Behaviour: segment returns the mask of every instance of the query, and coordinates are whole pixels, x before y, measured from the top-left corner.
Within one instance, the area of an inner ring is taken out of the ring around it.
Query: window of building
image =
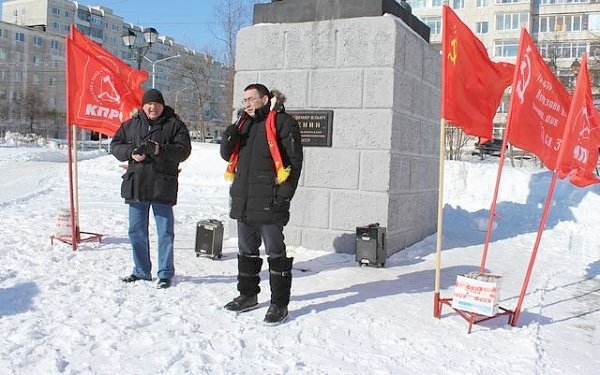
[[[95,26],[102,28],[104,28],[104,20],[102,16],[92,14],[90,17],[90,23]]]
[[[37,66],[38,65],[40,64],[40,59],[39,57],[34,55],[32,58],[32,60],[33,64]]]
[[[510,101],[510,97],[508,96],[503,96],[499,105],[497,113],[508,113],[509,105]]]
[[[543,42],[538,44],[538,49],[543,58],[549,59],[556,58],[565,58],[569,59],[580,58],[582,54],[586,52],[587,48],[587,43],[583,42]]]
[[[51,13],[56,16],[59,16],[60,14],[60,9],[55,7],[54,6],[51,10]]]
[[[20,51],[14,51],[12,55],[14,61],[21,62],[23,62],[23,53]]]
[[[565,4],[584,3],[588,3],[591,1],[589,0],[540,0],[540,3],[543,5]]]
[[[7,53],[6,54],[6,49],[1,47],[0,48],[0,59],[6,59]]]
[[[440,17],[423,17],[422,21],[430,28],[430,33],[433,35],[437,35],[441,34],[442,21]]]
[[[486,21],[478,21],[480,22],[476,22],[476,33],[483,34],[488,33],[489,30],[488,25],[489,23]]]
[[[496,57],[516,57],[518,50],[518,40],[511,41],[513,40],[505,41],[501,40],[494,42],[494,53]]]
[[[57,50],[61,47],[60,46],[59,42],[55,40],[51,40],[50,45],[51,49]]]
[[[82,33],[86,35],[90,35],[90,27],[78,24],[77,27],[78,30],[82,32]]]
[[[465,0],[452,0],[452,8],[455,9],[463,9],[464,7]]]
[[[477,0],[477,8],[481,8],[488,7],[489,5],[489,0]]]
[[[0,37],[6,38],[6,31],[0,28]]]
[[[529,13],[525,12],[521,13],[514,13],[496,14],[496,31],[513,30],[518,30],[522,27],[528,27]]]
[[[4,70],[0,70],[0,79],[4,80],[5,78],[6,80],[6,71]]]
[[[33,45],[36,46],[40,47],[43,44],[42,39],[40,36],[34,36],[33,39]]]
[[[49,85],[52,86],[56,84],[56,78],[54,77],[50,77],[49,80]]]
[[[91,14],[81,9],[79,9],[77,15],[78,19],[89,22],[91,17]]]
[[[71,13],[67,10],[64,11],[65,18],[69,18],[71,17]]]
[[[51,24],[52,28],[56,30],[60,30],[60,23],[59,23],[55,21],[51,22]]]
[[[103,30],[95,29],[90,29],[90,34],[91,36],[96,38],[103,39]]]
[[[25,42],[25,37],[24,33],[20,32],[16,32],[15,35],[15,41],[18,42]]]
[[[495,3],[498,4],[511,4],[520,3],[529,2],[529,0],[495,0]]]
[[[40,82],[40,78],[39,74],[33,74],[32,78],[32,82],[35,84],[39,84]]]
[[[432,0],[432,7],[441,7],[443,4],[443,0]]]
[[[427,1],[425,0],[411,0],[410,2],[410,6],[415,9],[424,8],[428,7],[427,6]]]
[[[595,59],[600,59],[600,41],[596,42],[594,42],[590,43],[589,48],[589,56]],[[600,79],[600,74],[599,77]]]
[[[588,15],[584,14],[574,14],[572,15],[555,15],[541,16],[533,19],[533,31],[542,33],[547,32],[561,32],[580,31],[585,30],[588,23]]]

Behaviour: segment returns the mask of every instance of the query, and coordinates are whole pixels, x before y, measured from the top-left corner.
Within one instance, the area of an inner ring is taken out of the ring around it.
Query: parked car
[[[502,139],[492,139],[482,143],[479,142],[475,143],[475,149],[472,153],[472,155],[479,155],[483,159],[484,155],[500,156],[502,148]]]

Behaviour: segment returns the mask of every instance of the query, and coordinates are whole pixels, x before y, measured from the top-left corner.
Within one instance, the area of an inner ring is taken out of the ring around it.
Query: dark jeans
[[[286,257],[286,249],[284,241],[283,226],[275,224],[268,224],[250,223],[238,221],[238,244],[240,256],[255,257],[260,256],[259,248],[261,244],[261,238],[264,243],[267,256],[274,258]]]

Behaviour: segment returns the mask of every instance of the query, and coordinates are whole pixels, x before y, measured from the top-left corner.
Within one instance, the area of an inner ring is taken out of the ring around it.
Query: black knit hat
[[[159,104],[165,105],[164,99],[162,94],[159,90],[153,89],[148,89],[144,94],[142,100],[142,105],[152,102],[161,103]]]

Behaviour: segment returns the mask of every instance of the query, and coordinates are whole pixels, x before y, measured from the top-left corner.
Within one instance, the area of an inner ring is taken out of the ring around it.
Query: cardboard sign
[[[501,276],[493,274],[483,274],[476,272],[457,276],[452,303],[452,308],[471,312],[488,316],[494,316],[498,311],[498,304],[501,281]]]

